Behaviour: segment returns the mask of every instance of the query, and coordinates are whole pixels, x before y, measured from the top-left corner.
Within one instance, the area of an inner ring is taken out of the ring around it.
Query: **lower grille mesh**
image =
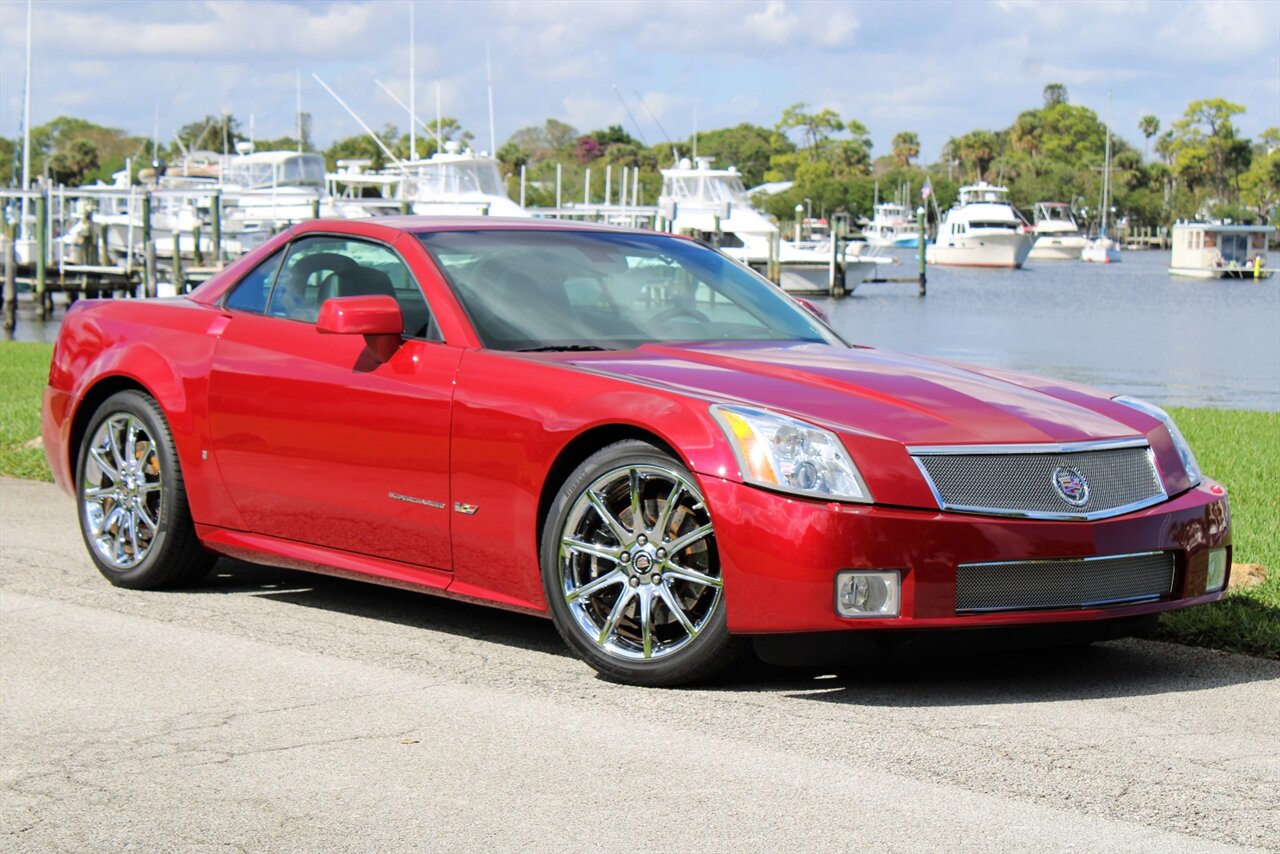
[[[1157,599],[1172,593],[1176,558],[1171,551],[1110,557],[965,564],[957,566],[956,613],[1069,608]]]

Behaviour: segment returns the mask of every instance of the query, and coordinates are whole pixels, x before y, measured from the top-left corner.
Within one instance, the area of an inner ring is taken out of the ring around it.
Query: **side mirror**
[[[393,297],[385,295],[369,295],[365,296],[337,297],[325,300],[321,307],[316,324],[318,332],[333,334],[360,334],[368,336],[401,335],[403,328],[403,319],[399,305]]]
[[[798,297],[792,298],[803,308],[811,314],[816,317],[824,323],[829,325],[829,321],[825,312],[820,308],[808,300]]]

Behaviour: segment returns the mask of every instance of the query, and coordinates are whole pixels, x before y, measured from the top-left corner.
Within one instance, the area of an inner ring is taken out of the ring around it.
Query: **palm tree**
[[[914,132],[904,131],[895,135],[892,140],[892,157],[902,167],[908,167],[911,160],[919,155],[920,147],[918,135]]]
[[[1156,116],[1148,114],[1142,117],[1137,125],[1143,134],[1145,139],[1144,146],[1144,160],[1147,159],[1149,152],[1149,141],[1160,131],[1160,121]]]

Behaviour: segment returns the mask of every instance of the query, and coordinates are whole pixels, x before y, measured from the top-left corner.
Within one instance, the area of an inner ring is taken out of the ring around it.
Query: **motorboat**
[[[1042,201],[1035,204],[1033,232],[1035,239],[1029,258],[1041,260],[1079,260],[1082,252],[1088,241],[1075,219],[1069,204],[1058,202]]]
[[[1009,268],[1020,268],[1029,255],[1035,238],[1024,219],[1009,202],[1007,188],[982,182],[961,187],[957,203],[943,215],[935,242],[927,246],[927,262],[934,265]]]
[[[867,242],[871,247],[917,248],[919,243],[918,226],[913,213],[904,205],[893,203],[881,203],[874,205],[873,220],[862,230]]]
[[[782,240],[777,226],[752,206],[740,175],[734,167],[715,168],[711,157],[698,157],[695,162],[685,157],[672,168],[661,170],[663,181],[658,207],[675,232],[694,235],[710,242],[717,241],[722,252],[758,270],[764,270],[772,257],[779,264],[780,284],[784,290],[806,293],[828,290],[829,272],[833,251],[830,239]],[[866,243],[845,245],[841,259],[845,274],[846,292],[852,292],[860,282],[872,277],[879,265],[896,263],[896,259],[863,255]]]
[[[1173,275],[1197,278],[1268,278],[1274,272],[1268,268],[1267,238],[1277,230],[1271,225],[1246,225],[1220,221],[1214,222],[1180,222],[1171,227],[1172,248],[1169,272]]]
[[[338,171],[327,176],[328,185],[338,200],[359,200],[373,195],[375,201],[407,203],[412,213],[418,215],[484,215],[510,217],[528,217],[533,215],[508,197],[497,159],[462,147],[458,141],[447,141],[444,150],[423,159],[397,162],[381,170],[371,170],[369,161],[357,160],[340,161]]]

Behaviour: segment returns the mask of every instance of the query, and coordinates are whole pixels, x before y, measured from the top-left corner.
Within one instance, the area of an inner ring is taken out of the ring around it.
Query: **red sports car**
[[[847,343],[813,314],[747,269],[696,241],[665,234],[561,222],[403,218],[309,222],[282,234],[183,298],[76,302],[63,322],[43,403],[43,440],[56,480],[75,497],[87,550],[107,579],[126,588],[157,588],[199,581],[217,555],[359,578],[550,616],[572,650],[607,678],[652,686],[688,682],[719,670],[750,643],[770,658],[835,649],[850,637],[892,639],[973,627],[1073,625],[1111,634],[1162,611],[1216,600],[1226,586],[1231,546],[1226,490],[1202,475],[1185,440],[1164,411],[1143,402],[1061,382],[892,353]]]

